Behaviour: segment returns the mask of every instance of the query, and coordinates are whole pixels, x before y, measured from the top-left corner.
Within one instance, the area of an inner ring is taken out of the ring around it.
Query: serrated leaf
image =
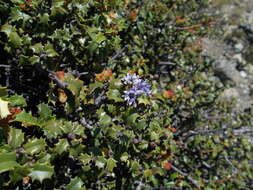
[[[109,89],[119,89],[122,85],[122,83],[120,79],[117,79],[112,77],[110,80],[110,84]]]
[[[50,164],[50,162],[52,158],[52,156],[53,156],[55,155],[45,152],[47,151],[43,151],[41,152],[37,155],[36,156],[38,159],[36,163],[43,164]]]
[[[101,82],[95,81],[95,83],[91,83],[89,86],[90,92],[91,94],[95,89],[100,88],[101,88],[105,85]]]
[[[32,18],[27,14],[24,14],[26,13],[20,11],[18,7],[12,7],[11,10],[10,17],[11,15],[11,20],[12,22],[15,21],[23,20],[25,23],[28,19]]]
[[[103,111],[100,115],[99,125],[103,127],[106,127],[110,125],[111,123],[111,119],[112,121],[111,117],[104,112]]]
[[[99,44],[104,41],[106,40],[106,38],[103,33],[99,32],[98,34],[92,34],[91,36],[92,40],[98,44]]]
[[[70,180],[72,181],[68,184],[66,189],[69,190],[84,190],[86,189],[82,187],[84,183],[83,182],[79,177],[75,177],[75,178]]]
[[[113,100],[116,102],[123,102],[124,101],[121,97],[121,95],[119,91],[120,90],[114,89],[110,89],[107,93],[107,95],[108,99]]]
[[[131,167],[130,170],[134,172],[135,171],[139,169],[140,164],[136,161],[132,161],[131,163]]]
[[[13,148],[17,148],[21,146],[24,141],[24,132],[23,134],[22,130],[13,128],[11,128],[8,135],[8,144]]]
[[[29,172],[29,170],[27,166],[19,166],[15,167],[12,171],[11,170],[9,175],[10,177],[10,181],[15,184],[16,183],[21,180],[25,177],[28,176]]]
[[[38,119],[34,117],[29,113],[25,113],[27,112],[23,111],[17,115],[14,120],[22,123],[23,126],[41,126],[41,124],[38,120]]]
[[[22,44],[22,40],[18,34],[17,32],[11,32],[9,35],[9,41],[14,48],[19,48]]]
[[[9,171],[13,169],[17,166],[18,166],[18,163],[16,161],[16,154],[15,152],[11,152],[9,153],[0,153],[0,173],[2,173],[6,171]]]
[[[51,120],[47,122],[46,122],[44,126],[43,127],[44,132],[47,137],[48,138],[52,138],[57,137],[57,136],[62,134],[61,125],[63,125],[61,121],[55,120]]]
[[[127,123],[130,124],[134,124],[136,120],[139,116],[139,114],[135,113],[131,114],[131,115],[127,117]]]
[[[29,57],[29,59],[28,59],[30,64],[33,65],[40,62],[40,57],[38,56],[31,56],[33,57]]]
[[[14,107],[16,106],[20,106],[25,107],[27,105],[26,102],[25,98],[23,96],[15,94],[15,95],[9,97],[8,100],[10,104],[10,106]]]
[[[45,45],[45,51],[48,57],[52,57],[59,56],[59,55],[54,49],[53,45],[49,43]]]
[[[79,156],[80,162],[81,160],[84,165],[85,165],[89,163],[91,160],[92,158],[93,157],[87,154],[82,154]]]
[[[10,102],[5,101],[0,98],[0,119],[4,119],[5,118],[9,115],[10,115],[9,108],[8,107],[8,103]]]
[[[26,153],[29,154],[34,155],[32,154],[40,153],[38,152],[44,151],[46,143],[45,144],[45,139],[31,139],[33,140],[29,140],[28,143],[25,144],[24,147]]]
[[[63,139],[59,140],[59,141],[56,145],[55,150],[54,148],[55,152],[58,152],[56,153],[61,154],[66,151],[67,151],[68,147],[69,147],[69,143],[68,143],[67,139]]]
[[[65,78],[65,80],[67,84],[67,88],[72,92],[74,96],[79,96],[81,90],[83,86],[83,81],[82,81],[78,79],[76,79],[69,75],[68,74]]]
[[[48,105],[43,103],[41,104],[40,104],[36,107],[38,107],[38,112],[40,116],[40,120],[44,120],[46,121],[52,119],[52,111]]]
[[[49,17],[48,13],[44,13],[41,17],[40,15],[40,23],[44,24],[48,24],[49,20],[50,20]]]
[[[98,156],[96,160],[96,166],[99,168],[104,168],[105,165],[107,161],[104,157],[100,156]]]
[[[9,38],[10,33],[13,31],[13,27],[12,26],[8,24],[4,24],[1,28],[1,32],[4,32]]]
[[[148,142],[144,141],[142,141],[142,142],[138,144],[138,148],[141,150],[147,149],[148,147]]]
[[[120,159],[121,161],[126,162],[128,159],[128,154],[129,153],[125,152],[121,155]]]
[[[41,43],[37,43],[29,47],[34,53],[38,54],[42,52],[43,50],[43,45]]]
[[[117,166],[116,162],[118,162],[112,158],[109,158],[107,161],[106,170],[110,172],[112,172],[115,166],[116,167]]]
[[[63,0],[53,0],[52,3],[52,7],[60,7],[64,5],[65,1]]]
[[[60,126],[60,127],[64,134],[65,133],[69,133],[79,135],[83,137],[83,138],[86,137],[84,133],[84,127],[77,122],[70,122],[66,121],[62,123],[64,124]]]
[[[33,181],[36,180],[40,181],[42,183],[44,179],[50,179],[52,176],[54,172],[54,170],[52,166],[41,164],[39,164],[37,163],[32,166],[34,167],[30,169],[30,171],[29,175],[32,179]]]
[[[150,105],[150,103],[149,99],[145,96],[146,97],[142,96],[137,99],[139,104]]]

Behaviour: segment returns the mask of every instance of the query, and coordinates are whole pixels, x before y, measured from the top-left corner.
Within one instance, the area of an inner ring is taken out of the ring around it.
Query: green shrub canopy
[[[0,34],[1,38],[0,93],[0,144],[0,189],[65,189],[69,190],[86,189],[193,189],[251,189],[253,177],[252,164],[252,147],[247,138],[234,134],[234,129],[251,124],[250,114],[236,114],[231,111],[231,104],[220,100],[218,96],[224,87],[213,74],[210,58],[201,56],[201,42],[203,36],[211,34],[211,24],[215,18],[204,12],[210,2],[193,0],[74,0],[0,0]]]

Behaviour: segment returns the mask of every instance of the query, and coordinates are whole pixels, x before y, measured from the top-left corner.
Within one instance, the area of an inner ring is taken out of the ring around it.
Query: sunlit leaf
[[[112,158],[109,158],[107,161],[106,166],[106,170],[110,172],[112,172],[114,167],[118,166],[117,165],[116,162],[117,161]]]
[[[30,170],[29,176],[31,177],[33,181],[36,180],[40,181],[42,183],[44,179],[50,179],[52,176],[54,172],[54,170],[52,166],[41,164],[34,164],[32,168]]]
[[[23,111],[17,115],[15,119],[15,121],[21,122],[23,126],[40,126],[41,124],[38,120],[38,119],[34,117],[29,113],[25,113],[27,112]]]
[[[24,132],[23,134],[22,130],[13,128],[11,128],[8,135],[8,144],[13,148],[17,148],[21,146],[24,141]]]
[[[27,154],[31,154],[32,155],[40,152],[44,150],[45,148],[45,146],[46,144],[44,139],[38,139],[34,138],[36,139],[32,139],[28,141],[29,142],[25,144],[24,147],[25,151]]]
[[[71,180],[71,181],[67,186],[67,190],[86,190],[84,189],[86,188],[82,187],[84,183],[83,182],[79,177],[75,177],[75,178]]]
[[[18,163],[16,161],[16,154],[15,152],[11,152],[9,153],[0,153],[0,173],[2,173],[6,171],[9,171],[13,169],[17,166],[18,166]]]
[[[10,102],[5,101],[0,98],[0,119],[4,119],[5,118],[9,115],[10,115],[9,108],[8,107],[8,103]]]

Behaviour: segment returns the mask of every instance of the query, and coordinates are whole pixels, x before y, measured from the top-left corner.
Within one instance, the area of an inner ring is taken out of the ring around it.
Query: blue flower
[[[139,76],[135,74],[132,75],[128,73],[125,77],[122,78],[123,83],[126,84],[132,84],[136,83],[141,80]]]
[[[124,98],[128,105],[132,106],[136,106],[137,105],[137,101],[136,103],[138,96],[139,96],[143,94],[149,96],[150,96],[152,92],[151,89],[151,85],[147,82],[141,79],[140,78],[139,76],[135,74],[131,75],[132,74],[127,74],[126,76],[122,78],[123,83],[128,85],[130,86],[128,90],[124,92],[123,98]]]
[[[131,106],[131,105],[136,106],[136,100],[138,95],[135,90],[136,89],[130,88],[129,90],[125,91],[124,92],[124,96],[123,94],[124,99],[127,103],[127,104]]]
[[[152,91],[151,93],[151,85],[145,81],[141,80],[133,84],[133,88],[135,88],[138,92],[140,94],[151,95]]]

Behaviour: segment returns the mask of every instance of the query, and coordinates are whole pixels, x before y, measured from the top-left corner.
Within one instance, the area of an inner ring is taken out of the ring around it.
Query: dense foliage
[[[235,132],[238,127],[252,125],[251,113],[240,114],[232,112],[230,103],[221,101],[218,97],[225,86],[213,75],[210,58],[201,56],[201,37],[207,34],[215,18],[205,13],[209,1],[189,0],[55,0],[50,1],[40,0],[0,0],[1,23],[0,66],[0,124],[1,128],[0,149],[0,189],[65,189],[69,190],[86,189],[208,189],[251,189],[253,180],[252,159],[253,148],[248,139]]]

